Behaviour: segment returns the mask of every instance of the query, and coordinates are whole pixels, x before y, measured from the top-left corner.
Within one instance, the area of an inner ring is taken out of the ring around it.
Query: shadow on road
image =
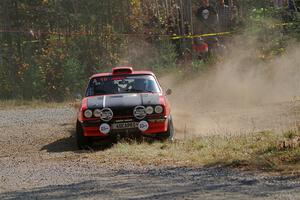
[[[75,152],[75,151],[79,153],[79,152],[83,152],[78,149],[76,142],[75,134],[73,130],[69,130],[69,134],[70,136],[63,138],[59,139],[44,146],[40,149],[41,151],[46,150],[47,152],[54,153],[68,152],[72,151]],[[100,141],[96,139],[95,140],[92,145],[88,146],[87,145],[85,150],[92,151],[102,151],[110,148],[114,145],[109,141]]]
[[[11,199],[81,199],[85,198],[98,199],[273,199],[284,199],[288,198],[293,199],[300,194],[299,187],[300,189],[299,177],[258,177],[254,175],[241,173],[233,170],[221,168],[179,168],[168,168],[141,170],[136,170],[102,171],[98,173],[88,174],[82,173],[80,177],[87,180],[77,183],[62,185],[51,185],[43,187],[0,193],[0,199],[6,200]]]
[[[72,136],[71,136],[57,140],[42,147],[41,150],[46,150],[48,152],[56,153],[60,152],[64,152],[75,151],[77,150],[75,138]]]
[[[135,143],[141,143],[145,142],[149,144],[151,144],[158,140],[156,140],[152,138],[146,138],[140,137],[133,136],[129,137],[117,138],[112,138],[104,140],[99,138],[95,137],[93,139],[92,145],[86,146],[85,150],[92,151],[103,151],[112,148],[114,144],[116,144],[120,142]],[[76,141],[75,133],[73,129],[71,129],[67,132],[69,132],[69,136],[59,139],[44,146],[40,149],[41,151],[45,150],[48,152],[54,153],[75,151],[78,152],[84,152],[79,150],[77,146]]]

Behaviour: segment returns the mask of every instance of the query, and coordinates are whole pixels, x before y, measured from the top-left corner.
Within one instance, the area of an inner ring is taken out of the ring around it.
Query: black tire
[[[80,123],[81,122],[77,122],[76,127],[76,141],[78,149],[81,150],[88,149],[90,147],[92,143],[90,138],[84,136],[83,133],[83,129]]]
[[[156,138],[163,141],[171,141],[171,143],[174,139],[174,129],[172,117],[170,114],[168,125],[168,128],[166,132],[157,134]]]

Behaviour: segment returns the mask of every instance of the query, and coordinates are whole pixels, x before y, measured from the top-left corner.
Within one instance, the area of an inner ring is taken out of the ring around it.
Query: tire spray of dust
[[[173,117],[175,122],[176,136],[180,138],[195,135],[228,134],[233,134],[248,133],[269,130],[281,131],[292,127],[297,117],[291,113],[290,101],[300,96],[300,46],[290,46],[284,55],[273,58],[271,61],[263,62],[257,58],[260,56],[254,41],[243,41],[243,40],[230,47],[231,52],[227,54],[225,59],[209,70],[205,72],[199,72],[198,76],[192,79],[185,77],[183,82],[178,75],[169,75],[161,78],[162,86],[173,89],[173,94],[168,97],[172,105],[172,109]]]

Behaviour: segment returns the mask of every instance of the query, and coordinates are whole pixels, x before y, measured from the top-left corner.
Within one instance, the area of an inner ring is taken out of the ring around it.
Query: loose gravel
[[[0,111],[0,199],[6,200],[15,199],[217,199],[300,199],[300,176],[283,176],[259,175],[254,173],[238,171],[234,169],[214,167],[205,168],[161,166],[137,166],[132,163],[124,163],[113,165],[101,162],[101,158],[92,159],[92,152],[76,150],[74,138],[72,134],[74,130],[76,112],[73,108],[63,107],[62,108],[18,109]]]

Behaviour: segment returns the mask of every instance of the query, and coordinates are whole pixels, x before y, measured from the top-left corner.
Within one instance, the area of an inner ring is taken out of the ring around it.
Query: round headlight
[[[146,106],[146,112],[148,115],[153,114],[154,110],[152,106],[148,106],[147,108]]]
[[[84,116],[87,118],[91,118],[93,114],[94,113],[90,110],[88,109],[84,111]]]
[[[97,118],[101,116],[101,110],[99,109],[95,109],[93,113],[96,118],[97,116]]]
[[[105,121],[106,122],[110,121],[113,117],[113,111],[109,108],[103,108],[100,113],[100,116],[101,120]]]
[[[163,107],[161,106],[156,106],[155,109],[155,113],[158,113],[159,114],[163,112]]]
[[[141,119],[145,118],[147,114],[146,111],[145,107],[143,106],[136,106],[134,109],[133,114],[137,119]]]

